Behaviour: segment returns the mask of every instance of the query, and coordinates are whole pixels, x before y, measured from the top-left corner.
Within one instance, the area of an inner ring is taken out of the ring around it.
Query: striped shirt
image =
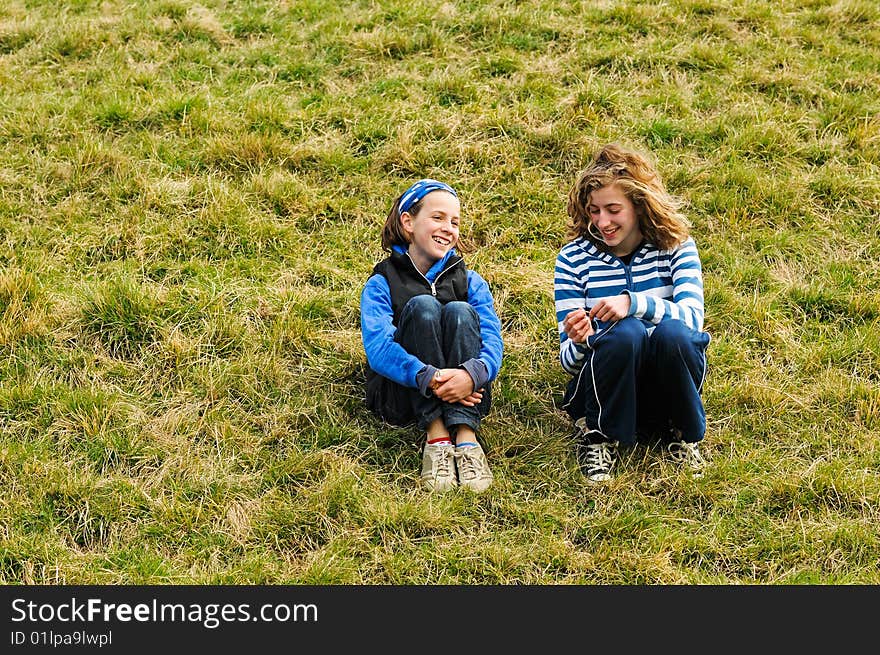
[[[563,246],[556,260],[554,280],[555,307],[560,339],[560,361],[564,369],[571,374],[578,373],[590,348],[585,342],[577,344],[569,340],[563,328],[563,320],[570,311],[584,307],[589,310],[599,299],[624,293],[630,296],[629,314],[645,322],[650,333],[655,325],[666,319],[679,319],[693,330],[702,331],[704,318],[704,300],[701,263],[695,242],[690,238],[671,250],[661,250],[652,244],[644,242],[633,254],[629,265],[624,264],[617,256],[601,250],[584,237],[580,237]],[[612,323],[594,320],[594,328],[598,335]]]

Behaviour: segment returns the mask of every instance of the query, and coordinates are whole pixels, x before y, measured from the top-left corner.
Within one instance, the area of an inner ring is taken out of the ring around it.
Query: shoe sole
[[[673,457],[672,461],[679,466],[683,468],[681,469],[690,473],[692,477],[696,478],[700,478],[704,476],[706,465],[705,464],[697,468],[689,466],[684,460]]]
[[[689,474],[692,478],[697,479],[704,477],[705,471],[703,467],[696,469],[692,468],[681,462],[674,462],[680,466],[682,471]]]
[[[474,485],[465,483],[461,483],[458,485],[462,488],[467,489],[475,493],[481,493],[487,490],[491,485],[491,481],[483,485]]]
[[[458,487],[458,485],[450,482],[448,483],[434,484],[428,481],[421,481],[422,488],[428,491],[435,492],[444,492],[453,490]]]

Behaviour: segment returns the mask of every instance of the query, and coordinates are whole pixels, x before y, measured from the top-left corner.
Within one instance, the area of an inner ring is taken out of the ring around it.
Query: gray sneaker
[[[428,490],[441,492],[451,490],[458,486],[455,470],[454,455],[455,448],[451,443],[435,444],[426,443],[423,450],[422,469],[420,479],[422,485]]]
[[[690,471],[693,477],[698,478],[702,476],[707,463],[700,450],[698,442],[675,441],[671,443],[667,447],[673,459],[681,464]]]
[[[459,484],[477,493],[484,491],[490,486],[493,480],[493,475],[490,469],[484,452],[481,446],[477,445],[464,448],[455,448],[455,455]]]

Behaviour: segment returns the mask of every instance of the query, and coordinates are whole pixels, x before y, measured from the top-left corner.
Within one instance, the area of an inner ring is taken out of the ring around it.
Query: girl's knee
[[[442,308],[443,320],[453,322],[457,325],[469,323],[478,323],[479,319],[475,309],[468,303],[463,301],[453,301],[448,303]]]
[[[620,350],[637,350],[645,346],[648,338],[646,326],[638,319],[632,317],[628,317],[619,321],[605,332],[602,333],[595,343],[596,346],[603,345],[607,348],[612,348]]]
[[[431,295],[424,294],[415,296],[408,301],[404,307],[402,314],[402,320],[414,320],[424,322],[436,322],[441,318],[442,307],[440,303]]]
[[[687,343],[692,340],[695,331],[688,327],[684,322],[674,318],[660,322],[651,334],[651,340],[675,343]]]
[[[696,345],[702,341],[702,334],[694,330],[678,319],[668,319],[657,325],[651,335],[651,341],[657,346],[665,346],[678,348]]]

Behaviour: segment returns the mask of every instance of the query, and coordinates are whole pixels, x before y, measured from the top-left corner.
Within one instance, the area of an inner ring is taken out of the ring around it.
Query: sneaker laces
[[[483,459],[470,451],[476,451],[476,448],[464,448],[456,452],[456,456],[458,459],[458,470],[459,476],[467,480],[477,479],[479,477],[483,467]]]
[[[440,477],[449,477],[453,459],[452,447],[440,449],[437,457],[433,458],[433,468],[432,472],[435,478]]]
[[[588,444],[584,446],[584,462],[590,470],[594,470],[599,469],[604,471],[610,469],[614,462],[614,444],[607,442],[596,444]]]

